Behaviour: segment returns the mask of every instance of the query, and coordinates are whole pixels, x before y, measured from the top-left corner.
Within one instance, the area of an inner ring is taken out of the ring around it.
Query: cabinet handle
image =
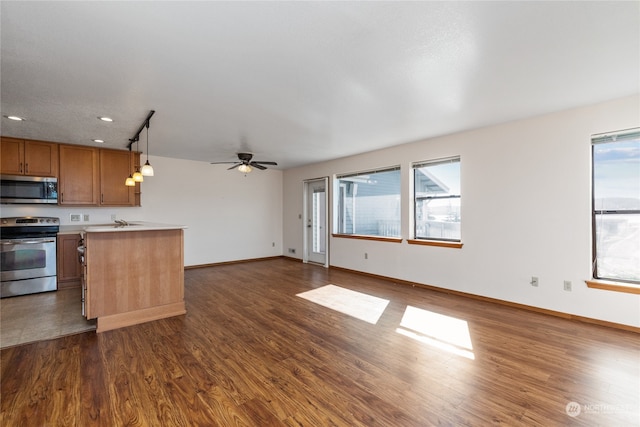
[[[60,202],[62,203],[64,199],[64,193],[60,193]]]
[[[25,173],[28,173],[28,163],[25,163]]]
[[[101,194],[101,203],[104,203],[104,194]]]
[[[19,172],[22,173],[23,173],[23,164],[21,161],[19,164]]]

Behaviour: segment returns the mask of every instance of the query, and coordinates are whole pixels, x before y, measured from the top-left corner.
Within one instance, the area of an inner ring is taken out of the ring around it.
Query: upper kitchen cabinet
[[[95,206],[99,205],[100,195],[99,154],[99,149],[91,147],[75,145],[65,145],[63,144],[59,146],[60,164],[60,170],[58,182],[59,204],[64,205],[91,205]]]
[[[139,153],[122,150],[100,149],[92,147],[73,145],[60,145],[60,173],[58,185],[59,191],[59,205],[111,206],[139,206],[139,195],[140,187],[139,183],[134,187],[125,187],[125,180],[132,172],[139,159]]]
[[[58,144],[41,141],[25,140],[14,138],[2,137],[0,145],[0,155],[1,161],[0,172],[4,174],[37,176],[52,177],[56,177],[58,173]]]
[[[139,183],[134,187],[125,186],[125,181],[135,168],[135,153],[129,151],[100,149],[100,186],[101,190],[100,205],[105,206],[136,206],[136,190],[140,188]]]

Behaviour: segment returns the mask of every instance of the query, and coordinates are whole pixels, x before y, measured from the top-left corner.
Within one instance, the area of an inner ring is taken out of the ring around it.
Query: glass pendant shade
[[[131,175],[126,179],[125,184],[127,186],[135,186],[135,182],[132,176]]]
[[[136,170],[132,177],[135,183],[136,182],[143,182],[144,178],[140,171]]]
[[[144,176],[154,176],[154,172],[153,168],[150,164],[148,158],[146,162],[143,166],[141,170],[141,174]]]
[[[243,164],[238,167],[238,170],[243,173],[250,173],[252,170],[251,166],[244,164]]]

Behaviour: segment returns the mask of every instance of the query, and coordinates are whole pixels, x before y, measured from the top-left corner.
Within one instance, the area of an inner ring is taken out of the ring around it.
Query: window
[[[400,217],[401,219],[400,182],[400,167],[393,167],[388,169],[341,175],[337,175],[337,194],[336,233],[350,235],[397,237],[401,236]]]
[[[416,239],[440,240],[457,242],[461,241],[461,219],[460,208],[461,204],[460,181],[460,157],[449,158],[413,164],[414,202],[414,235]]]
[[[592,196],[593,252],[593,278],[640,283],[640,128],[610,134],[596,135],[592,137],[592,164],[593,192]]]

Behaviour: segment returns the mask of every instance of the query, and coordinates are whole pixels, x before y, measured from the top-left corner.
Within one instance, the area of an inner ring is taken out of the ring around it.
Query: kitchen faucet
[[[120,219],[121,220],[115,220],[115,223],[122,227],[130,225],[124,220]]]

